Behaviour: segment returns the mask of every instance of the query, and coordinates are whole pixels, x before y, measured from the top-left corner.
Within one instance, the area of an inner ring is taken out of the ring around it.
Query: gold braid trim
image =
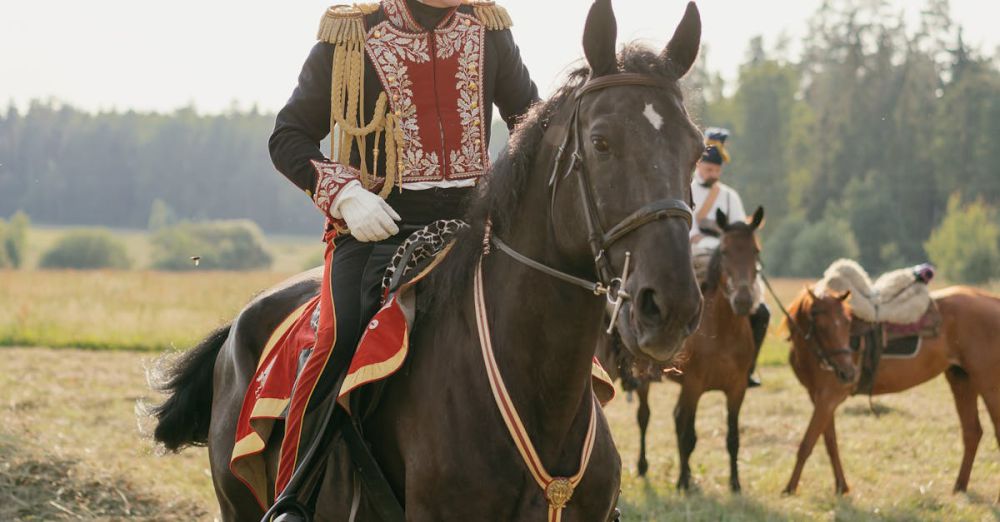
[[[374,12],[379,8],[379,3],[364,3],[351,5],[335,5],[328,8],[321,19],[317,39],[335,45],[352,41],[357,42],[363,42],[365,37],[364,16]]]
[[[397,117],[389,111],[385,91],[379,94],[371,120],[366,123],[363,116],[364,100],[364,47],[366,35],[364,20],[365,15],[375,12],[379,7],[378,3],[371,4],[336,5],[327,9],[321,21],[317,39],[335,45],[332,69],[331,98],[331,136],[334,136],[331,155],[333,161],[345,164],[349,163],[352,148],[356,146],[361,156],[360,171],[362,184],[369,189],[374,185],[379,159],[379,138],[384,135],[386,160],[385,165],[385,183],[379,195],[385,198],[395,185],[402,186],[402,134]],[[367,138],[370,134],[374,137],[373,164],[369,167],[365,153]]]
[[[508,29],[514,25],[506,9],[502,6],[498,5],[492,0],[464,0],[464,3],[473,7],[476,17],[483,23],[487,30],[499,30]]]

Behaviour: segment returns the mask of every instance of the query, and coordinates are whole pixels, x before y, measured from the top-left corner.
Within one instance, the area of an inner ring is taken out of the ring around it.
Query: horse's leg
[[[805,434],[800,444],[797,454],[795,467],[783,494],[790,495],[795,493],[806,461],[810,455],[820,435],[826,428],[833,416],[835,410],[840,401],[831,396],[820,396],[814,402],[814,410]]]
[[[695,420],[698,402],[701,394],[701,390],[695,390],[688,380],[682,386],[680,395],[674,412],[675,424],[680,461],[680,474],[677,484],[678,490],[687,490],[690,486],[690,468],[689,461],[696,444],[697,438],[695,428]]]
[[[839,454],[836,431],[835,419],[832,415],[824,432],[824,443],[834,472],[836,492],[841,495],[849,493],[849,486],[848,486]]]
[[[729,453],[731,470],[730,481],[731,490],[735,493],[739,493],[741,489],[738,470],[738,456],[740,443],[739,422],[739,416],[746,390],[746,383],[741,383],[737,390],[731,392],[726,394],[727,402],[727,419],[728,423],[727,444],[727,448]]]
[[[961,466],[954,487],[953,491],[957,493],[966,491],[975,457],[983,432],[978,413],[977,402],[978,395],[967,373],[959,367],[951,367],[945,373],[952,391],[961,426],[964,450]]]
[[[991,418],[994,429],[995,436],[999,445],[1000,443],[1000,388],[994,386],[990,389],[984,390],[982,394],[983,399]],[[1000,492],[995,502],[1000,503]]]
[[[648,463],[646,457],[646,438],[650,415],[650,411],[648,399],[650,384],[649,380],[643,380],[640,385],[636,390],[639,399],[639,403],[637,411],[637,420],[640,432],[640,448],[637,469],[639,476],[645,476],[648,469]]]

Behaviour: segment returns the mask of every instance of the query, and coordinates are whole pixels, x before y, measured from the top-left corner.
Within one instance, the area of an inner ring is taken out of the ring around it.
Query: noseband
[[[579,115],[583,98],[588,94],[612,87],[627,86],[663,87],[663,83],[653,76],[635,73],[619,73],[590,79],[574,93],[574,108],[570,118],[567,133],[558,149],[550,179],[550,216],[554,215],[555,197],[561,180],[574,173],[579,175],[580,198],[584,207],[589,243],[593,256],[597,281],[591,282],[552,268],[518,253],[494,235],[491,240],[499,249],[519,262],[548,275],[591,291],[596,295],[605,295],[613,308],[608,333],[613,330],[614,324],[623,302],[631,298],[624,288],[627,281],[631,255],[630,251],[626,253],[621,276],[616,276],[607,254],[607,249],[616,242],[644,225],[664,219],[675,218],[683,220],[689,230],[692,226],[693,214],[688,204],[682,200],[667,198],[654,201],[643,206],[609,229],[605,230],[598,208],[596,195],[583,159],[583,152],[579,126]],[[487,236],[484,240],[484,251],[488,252],[490,233],[487,229]],[[570,151],[568,162],[564,161]]]

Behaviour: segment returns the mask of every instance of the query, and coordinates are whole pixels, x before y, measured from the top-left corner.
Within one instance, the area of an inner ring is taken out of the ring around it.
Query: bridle
[[[574,95],[574,108],[569,120],[568,130],[558,149],[549,182],[550,190],[550,216],[554,214],[555,199],[560,180],[574,173],[579,175],[580,198],[584,206],[589,245],[593,256],[597,281],[591,281],[574,276],[550,267],[517,252],[487,229],[484,241],[484,253],[488,253],[490,241],[515,260],[529,267],[555,278],[591,291],[596,295],[605,295],[613,308],[607,333],[611,333],[623,302],[631,298],[624,288],[627,282],[631,253],[626,252],[621,276],[616,276],[606,251],[616,242],[644,225],[664,219],[682,219],[690,230],[694,216],[687,202],[670,198],[660,199],[644,205],[606,231],[598,209],[596,195],[584,162],[579,125],[579,115],[583,98],[588,94],[608,88],[623,86],[663,87],[663,82],[650,75],[635,73],[618,73],[590,79],[577,89]]]
[[[836,356],[855,353],[848,348],[827,349],[820,344],[819,340],[813,338],[815,331],[815,320],[809,321],[809,329],[806,333],[800,328],[797,322],[793,319],[776,294],[770,284],[763,271],[763,266],[760,264],[758,272],[775,301],[786,318],[790,327],[795,333],[803,338],[807,346],[810,347],[820,363],[821,368],[828,371],[835,371],[835,366],[833,360]]]

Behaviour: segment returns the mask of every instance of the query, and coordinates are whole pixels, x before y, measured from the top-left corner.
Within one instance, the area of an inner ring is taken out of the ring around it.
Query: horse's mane
[[[789,317],[795,318],[800,316],[801,313],[809,314],[813,303],[813,300],[808,291],[804,288],[795,299],[790,303],[787,309],[788,316],[782,318],[779,328],[779,332],[783,332],[787,335],[786,340],[792,340],[793,334],[793,330],[789,322]]]
[[[508,145],[495,162],[470,203],[464,220],[469,226],[457,235],[451,250],[434,275],[427,280],[425,295],[430,295],[435,303],[447,306],[462,296],[469,285],[482,245],[487,220],[491,222],[492,232],[502,237],[508,232],[516,212],[520,211],[520,203],[529,181],[549,123],[564,103],[589,76],[590,68],[584,65],[571,71],[565,83],[547,100],[536,104],[522,118],[512,133]],[[622,72],[641,73],[659,77],[674,82],[678,79],[669,62],[644,45],[632,43],[625,46],[618,56],[619,68]]]

